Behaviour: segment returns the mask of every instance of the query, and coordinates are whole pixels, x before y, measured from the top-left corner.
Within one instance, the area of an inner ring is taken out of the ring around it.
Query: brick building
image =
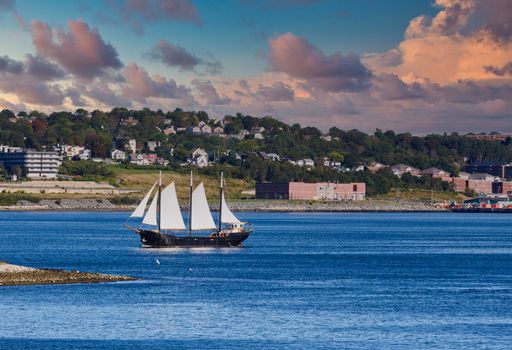
[[[256,199],[281,199],[304,200],[364,200],[366,195],[366,183],[330,183],[326,182],[316,183],[294,182],[286,183],[256,183]]]

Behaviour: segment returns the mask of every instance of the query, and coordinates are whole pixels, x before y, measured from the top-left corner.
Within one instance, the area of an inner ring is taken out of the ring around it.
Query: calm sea
[[[407,213],[244,213],[239,216],[254,223],[255,231],[243,248],[213,249],[172,249],[162,250],[140,249],[137,235],[122,228],[128,213],[117,212],[0,212],[0,260],[36,267],[71,269],[135,276],[143,280],[133,282],[67,285],[0,287],[0,349],[338,349],[342,348],[381,349],[512,349],[512,215],[499,214]]]

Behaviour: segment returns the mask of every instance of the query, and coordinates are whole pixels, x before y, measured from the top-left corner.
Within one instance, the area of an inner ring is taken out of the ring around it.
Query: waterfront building
[[[303,200],[364,200],[366,193],[366,183],[336,183],[322,182],[316,183],[294,182],[289,182],[285,183],[256,183],[256,199],[280,199]]]
[[[12,173],[13,167],[17,166],[23,170],[28,178],[56,178],[58,173],[58,169],[60,165],[60,161],[58,152],[48,151],[38,151],[29,149],[25,150],[14,148],[11,149],[7,148],[6,151],[0,152],[0,161],[4,166],[8,173]]]

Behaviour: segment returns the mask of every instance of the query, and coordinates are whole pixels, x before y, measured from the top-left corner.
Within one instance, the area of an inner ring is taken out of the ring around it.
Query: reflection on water
[[[375,349],[420,348],[508,348],[512,341],[512,215],[468,214],[305,213],[284,214],[270,213],[242,213],[242,219],[253,222],[256,230],[241,248],[188,248],[142,249],[137,236],[122,227],[127,213],[53,212],[2,212],[0,216],[0,259],[36,267],[61,268],[129,275],[143,279],[131,282],[73,285],[0,287],[0,349],[145,349],[149,348],[200,349],[315,349],[360,348]]]

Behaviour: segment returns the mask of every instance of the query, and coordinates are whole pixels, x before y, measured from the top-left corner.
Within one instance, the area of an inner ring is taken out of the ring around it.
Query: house
[[[307,158],[305,159],[301,159],[296,161],[296,163],[298,166],[310,168],[314,167],[314,161],[311,159]]]
[[[163,131],[164,134],[169,136],[170,135],[176,134],[176,129],[172,126],[168,126],[170,127],[165,128]]]
[[[323,135],[319,138],[325,141],[330,142],[332,141],[332,137],[329,135]]]
[[[259,140],[263,140],[264,138],[263,134],[261,133],[254,133],[253,135],[255,139]]]
[[[87,149],[82,149],[84,150],[81,150],[78,156],[81,160],[87,160],[91,159],[91,150]]]
[[[140,166],[150,165],[151,164],[147,154],[138,154],[135,156],[131,158],[133,159],[129,162]]]
[[[128,151],[133,154],[136,153],[137,149],[137,144],[136,139],[129,139],[127,144],[126,147],[127,151]]]
[[[217,135],[224,134],[224,129],[221,127],[216,127],[212,129],[212,133]]]
[[[147,146],[150,152],[155,152],[156,148],[160,146],[160,141],[148,141],[147,144]]]
[[[126,158],[126,152],[119,150],[115,149],[111,151],[111,158],[115,160],[125,160]]]
[[[271,161],[275,161],[279,162],[281,159],[282,158],[278,155],[274,153],[268,153],[260,151],[258,154],[262,159]]]
[[[250,131],[251,134],[254,135],[258,133],[261,134],[267,130],[263,127],[252,127]]]
[[[391,166],[391,169],[394,175],[400,177],[404,174],[408,173],[414,176],[419,176],[420,174],[420,170],[409,165],[403,164],[402,163]]]
[[[250,134],[249,131],[248,131],[244,129],[242,130],[238,133],[238,136],[242,139],[246,137],[246,136]]]
[[[444,181],[448,181],[450,178],[451,174],[443,170],[433,167],[420,171],[420,175],[423,176],[430,176],[434,178],[440,179]]]
[[[387,167],[387,166],[377,162],[373,162],[368,165],[367,164],[367,168],[370,172],[374,173],[379,171]]]
[[[72,145],[60,145],[60,154],[65,157],[70,158],[72,158],[76,156],[79,156],[81,152],[85,150],[85,147]]]
[[[187,131],[194,134],[201,134],[202,132],[200,128],[201,127],[195,126],[191,126],[185,129],[187,130]]]
[[[205,124],[199,127],[201,131],[201,134],[210,134],[212,133],[212,129],[209,125]]]
[[[192,157],[187,161],[191,164],[198,167],[199,168],[205,167],[210,165],[208,154],[206,151],[200,148],[198,148],[192,152]]]

